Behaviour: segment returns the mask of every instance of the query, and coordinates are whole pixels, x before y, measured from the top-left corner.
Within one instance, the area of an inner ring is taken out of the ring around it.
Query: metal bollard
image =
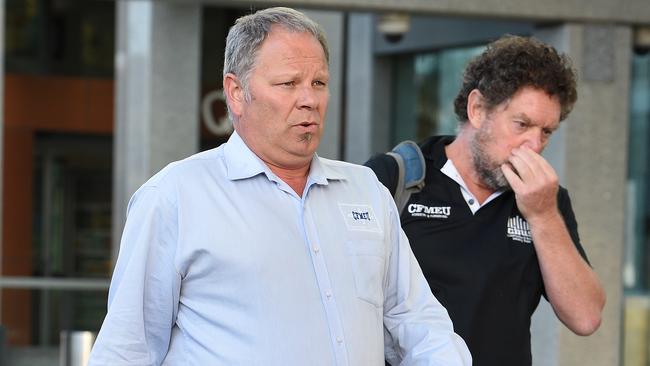
[[[60,366],[86,366],[89,360],[91,349],[96,337],[96,333],[89,331],[61,331],[60,336]]]

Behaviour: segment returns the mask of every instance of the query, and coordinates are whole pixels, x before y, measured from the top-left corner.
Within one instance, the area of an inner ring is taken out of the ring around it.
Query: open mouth
[[[318,127],[318,123],[314,122],[302,122],[295,125],[295,127],[307,132],[315,132],[315,129],[316,131]]]

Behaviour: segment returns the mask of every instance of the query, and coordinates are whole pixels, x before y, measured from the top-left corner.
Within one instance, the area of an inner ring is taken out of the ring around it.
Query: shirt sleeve
[[[464,341],[454,332],[452,323],[445,308],[434,297],[411,250],[408,240],[400,226],[396,207],[386,191],[387,203],[390,208],[389,229],[392,248],[389,259],[384,298],[385,354],[389,364],[406,366],[413,365],[444,366],[471,365],[472,361],[470,353]]]
[[[589,261],[585,251],[580,242],[578,231],[578,225],[572,207],[570,198],[566,189],[561,186],[558,193],[558,205],[560,212],[563,217],[565,224],[575,246],[579,253],[585,261],[589,264]]]
[[[89,365],[93,366],[104,365],[160,365],[164,359],[169,345],[172,327],[177,313],[181,279],[174,264],[174,259],[177,237],[177,210],[156,187],[142,187],[132,198],[128,208],[127,220],[121,240],[120,251],[109,290],[108,311],[91,353]]]

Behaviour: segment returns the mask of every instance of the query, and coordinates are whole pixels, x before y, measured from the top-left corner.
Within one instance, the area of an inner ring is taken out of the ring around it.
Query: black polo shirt
[[[421,145],[426,161],[426,185],[420,193],[413,194],[401,215],[402,226],[434,295],[446,307],[453,322],[455,331],[465,340],[472,354],[474,365],[512,366],[531,365],[530,324],[531,316],[545,292],[543,281],[528,225],[519,211],[512,191],[505,192],[482,207],[473,215],[464,199],[459,184],[440,171],[447,160],[444,147],[453,141],[453,136],[431,137]],[[396,187],[397,165],[391,157],[383,154],[374,157],[366,163],[392,192]],[[558,205],[575,246],[586,261],[586,256],[579,242],[577,226],[567,191],[561,187],[558,193]]]

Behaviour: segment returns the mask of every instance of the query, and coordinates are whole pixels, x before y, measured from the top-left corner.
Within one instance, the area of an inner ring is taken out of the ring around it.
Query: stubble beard
[[[490,157],[486,150],[486,146],[492,141],[492,135],[489,129],[489,121],[484,121],[479,129],[474,136],[471,145],[471,152],[474,168],[482,184],[495,191],[501,190],[510,189],[510,185],[502,171],[501,166],[504,162],[496,161]]]
[[[313,134],[311,133],[304,133],[299,136],[299,141],[301,142],[310,143],[313,137]]]

